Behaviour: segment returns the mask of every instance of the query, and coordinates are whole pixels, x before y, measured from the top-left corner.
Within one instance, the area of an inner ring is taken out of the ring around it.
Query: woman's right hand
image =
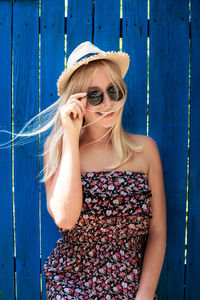
[[[83,117],[85,113],[86,101],[86,97],[87,93],[78,93],[70,96],[66,103],[61,107],[60,112],[60,116],[63,128],[65,133],[72,135],[77,134],[79,138],[81,127],[83,122]]]

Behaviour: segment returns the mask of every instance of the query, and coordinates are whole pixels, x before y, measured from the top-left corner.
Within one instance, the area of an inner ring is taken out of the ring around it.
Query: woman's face
[[[106,91],[109,87],[113,86],[113,83],[108,74],[106,71],[104,66],[99,66],[96,70],[93,76],[89,87],[87,92],[94,90],[99,90],[103,92],[104,92],[104,96],[103,100],[99,105],[95,106],[91,106],[88,102],[86,108],[87,110],[85,116],[84,115],[85,121],[85,125],[86,125],[92,122],[97,121],[93,124],[97,124],[102,126],[100,127],[108,128],[114,125],[118,116],[120,111],[123,104],[123,100],[119,101],[115,101],[111,100],[107,92]],[[103,113],[108,113],[106,112],[110,112],[110,113],[103,116]]]

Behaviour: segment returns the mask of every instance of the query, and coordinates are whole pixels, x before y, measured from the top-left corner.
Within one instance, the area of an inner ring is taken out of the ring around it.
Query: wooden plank
[[[14,299],[14,271],[13,226],[12,185],[12,167],[11,148],[8,149],[0,150],[0,197],[1,201],[0,210],[0,273],[0,291],[5,294],[0,299]],[[12,54],[11,43],[12,6],[12,1],[0,1],[0,50],[1,48],[0,62],[0,130],[7,130],[11,132],[11,80],[12,80],[11,73]],[[10,136],[0,133],[0,144],[9,140]]]
[[[65,13],[64,4],[64,0],[59,1],[49,0],[41,2],[41,64],[40,91],[41,89],[40,100],[40,108],[43,110],[57,100],[57,92],[56,83],[58,78],[64,67],[64,11]],[[46,259],[53,249],[56,242],[60,236],[53,220],[47,212],[46,201],[46,197],[44,183],[41,186],[41,257],[41,261],[42,269],[43,271],[43,266]],[[46,300],[46,293],[44,275],[42,278],[42,298]],[[41,139],[41,155],[43,150],[42,144],[44,143],[44,139]],[[43,168],[42,157],[41,158],[41,169]]]
[[[39,160],[38,156],[39,146],[38,141],[15,148],[14,157],[15,218],[16,223],[16,262],[17,294],[20,299],[39,299],[40,295],[40,259],[39,236],[39,191],[38,186]],[[13,69],[14,81],[14,126],[15,132],[18,132],[28,120],[38,113],[39,109],[38,107],[39,99],[38,90],[39,92],[39,52],[38,37],[39,33],[38,10],[38,1],[30,0],[24,1],[16,0],[13,5],[13,43],[14,47],[13,51],[14,61]]]
[[[165,262],[158,290],[158,298],[163,300],[168,299],[184,299],[184,283],[185,225],[185,218],[187,191],[187,169],[188,117],[188,98],[189,58],[189,28],[188,24],[189,14],[189,6],[188,1],[175,0],[173,2],[169,0],[163,1],[152,0],[150,3],[150,116],[150,135],[154,138],[158,145],[160,151],[163,164],[167,204],[168,226],[167,249]]]
[[[199,158],[200,150],[200,124],[199,120],[200,110],[200,74],[199,70],[200,64],[200,59],[199,55],[200,51],[200,2],[197,0],[192,0],[191,5],[191,17],[192,15],[191,24],[191,89],[190,96],[191,94],[190,103],[191,107],[190,124],[190,157],[189,161],[190,165],[189,172],[189,200],[188,211],[189,209],[188,218],[187,258],[186,277],[186,300],[199,300],[199,281],[200,259],[199,252],[200,254],[200,218],[199,220],[200,212],[200,162]]]
[[[112,50],[118,51],[119,49],[120,25],[120,0],[106,0],[104,1],[100,0],[96,0],[95,2],[94,13],[94,44],[100,48],[101,49],[107,51],[114,51]]]
[[[87,41],[92,41],[92,11],[93,9],[92,4],[93,0],[84,0],[80,1],[76,0],[74,1],[68,1],[67,25],[67,56],[69,56],[76,46],[81,43]]]
[[[125,129],[129,132],[139,134],[147,134],[147,1],[141,1],[123,0],[123,31],[122,29],[123,37],[123,51],[127,52],[130,56],[130,67],[125,79],[128,89],[128,94],[126,103],[124,108],[123,121],[123,125]]]

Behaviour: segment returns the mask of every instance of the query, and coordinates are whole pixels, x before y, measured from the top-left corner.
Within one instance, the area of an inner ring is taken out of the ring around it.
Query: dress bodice
[[[112,230],[115,231],[123,225],[133,233],[131,234],[146,234],[148,231],[148,222],[151,217],[151,204],[150,206],[151,189],[148,183],[148,176],[144,173],[128,171],[101,171],[97,172],[87,172],[82,175],[83,199],[82,209],[80,217],[74,229],[72,229],[73,234],[77,231],[83,230],[86,233],[90,228],[95,227],[96,229],[103,226],[107,229],[112,226]],[[141,226],[138,225],[142,222]],[[83,227],[87,227],[84,230]]]

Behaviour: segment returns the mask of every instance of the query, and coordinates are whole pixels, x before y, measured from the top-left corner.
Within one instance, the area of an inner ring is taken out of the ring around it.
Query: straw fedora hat
[[[66,88],[68,82],[71,76],[78,68],[84,64],[87,64],[92,61],[97,60],[104,59],[109,60],[113,62],[118,65],[119,69],[120,69],[122,78],[124,78],[125,74],[126,74],[129,67],[130,59],[128,54],[124,52],[105,52],[101,50],[97,47],[92,44],[91,42],[87,41],[88,42],[81,43],[71,54],[68,59],[67,65],[67,69],[63,71],[57,82],[57,85],[58,95],[61,96]]]

